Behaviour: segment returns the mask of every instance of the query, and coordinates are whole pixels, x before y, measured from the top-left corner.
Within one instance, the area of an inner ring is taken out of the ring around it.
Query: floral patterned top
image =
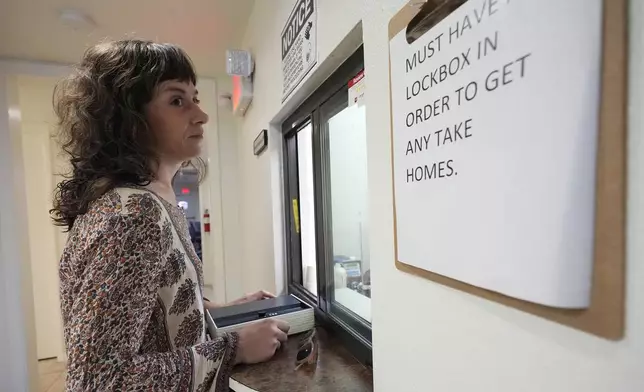
[[[187,221],[179,209],[152,193],[142,189],[119,188],[111,191],[92,203],[88,212],[75,221],[61,259],[60,272],[62,310],[68,359],[67,391],[228,391],[228,381],[236,353],[238,334],[226,334],[213,340],[207,339],[202,291],[203,287],[203,267],[190,242]]]

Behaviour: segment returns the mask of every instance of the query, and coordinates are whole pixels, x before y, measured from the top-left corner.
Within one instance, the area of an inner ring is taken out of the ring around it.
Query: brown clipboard
[[[394,192],[394,239],[397,269],[459,290],[608,339],[617,340],[623,338],[625,326],[625,284],[626,276],[625,253],[626,193],[626,166],[627,54],[627,0],[603,0],[603,31],[601,81],[601,99],[599,111],[599,125],[597,161],[594,258],[590,307],[582,310],[571,310],[549,307],[506,296],[406,264],[398,259],[398,249],[393,162],[394,151],[392,141],[392,188]],[[419,12],[424,1],[411,0],[389,21],[389,40],[402,31]],[[393,124],[392,97],[390,97],[391,127],[391,137],[393,142]],[[389,85],[391,95],[391,66]]]

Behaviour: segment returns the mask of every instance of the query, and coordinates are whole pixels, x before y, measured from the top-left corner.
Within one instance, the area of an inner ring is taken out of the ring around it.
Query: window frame
[[[283,122],[282,127],[285,217],[285,232],[287,264],[287,280],[289,292],[313,306],[318,323],[334,332],[356,358],[370,367],[372,363],[372,327],[357,315],[337,302],[332,304],[334,291],[333,282],[333,269],[327,267],[327,261],[332,255],[332,230],[330,206],[330,166],[328,148],[328,134],[321,123],[323,112],[331,107],[337,107],[343,96],[347,99],[349,81],[364,69],[364,51],[361,45],[332,75]],[[307,290],[302,283],[302,255],[301,232],[296,232],[294,212],[292,201],[295,196],[298,201],[298,215],[301,210],[300,204],[297,145],[297,133],[310,123],[312,127],[313,163],[316,241],[317,297]]]

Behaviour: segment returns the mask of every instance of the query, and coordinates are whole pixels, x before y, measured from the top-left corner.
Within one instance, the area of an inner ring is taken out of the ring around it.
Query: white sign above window
[[[297,1],[291,13],[281,34],[281,48],[283,83],[282,100],[285,100],[315,65],[317,62],[317,10],[315,0],[297,0]]]

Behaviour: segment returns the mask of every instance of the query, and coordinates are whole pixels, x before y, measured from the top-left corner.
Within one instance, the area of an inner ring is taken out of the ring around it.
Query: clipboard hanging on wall
[[[521,0],[411,0],[389,22],[392,160],[396,262],[397,269],[614,341],[623,337],[625,312],[625,261],[627,0]]]

